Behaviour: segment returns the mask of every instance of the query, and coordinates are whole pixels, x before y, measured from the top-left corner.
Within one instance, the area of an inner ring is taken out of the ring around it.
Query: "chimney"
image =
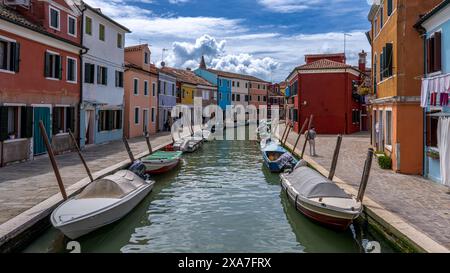
[[[201,69],[206,70],[207,68],[205,60],[203,54],[201,60],[199,67]]]
[[[364,73],[366,72],[366,62],[367,54],[363,49],[361,53],[359,53],[359,70]]]

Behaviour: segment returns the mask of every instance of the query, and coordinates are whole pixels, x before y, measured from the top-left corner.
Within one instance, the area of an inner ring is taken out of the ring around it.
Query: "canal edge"
[[[450,253],[450,250],[444,246],[440,244],[424,233],[420,231],[395,214],[387,210],[382,206],[368,197],[366,196],[363,203],[365,216],[371,228],[381,235],[390,243],[402,251],[407,252],[436,253]],[[329,171],[310,157],[305,154],[303,159],[307,161],[309,165],[323,175],[328,177]],[[357,195],[357,190],[348,183],[341,179],[335,176],[333,180],[336,184],[350,194]],[[287,141],[283,144],[287,149],[295,155],[299,157],[300,153],[297,147],[293,152],[293,145]]]
[[[22,249],[33,240],[37,238],[37,237],[50,226],[49,216],[57,206],[63,202],[63,199],[60,193],[57,193],[29,209],[0,225],[0,253],[5,253],[17,251]],[[95,180],[112,174],[117,171],[126,167],[132,162],[128,159],[108,167],[93,174]],[[69,198],[80,192],[85,187],[90,183],[89,177],[87,177],[73,184],[66,189]],[[168,145],[172,144],[172,140],[155,147],[153,151],[157,151],[160,150]],[[149,155],[149,152],[143,152],[136,156],[136,159],[140,159]]]

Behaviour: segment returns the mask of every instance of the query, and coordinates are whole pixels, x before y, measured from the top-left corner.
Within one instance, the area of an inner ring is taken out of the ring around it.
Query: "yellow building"
[[[193,105],[194,103],[194,96],[196,93],[196,86],[189,84],[181,84],[181,104],[188,105]]]

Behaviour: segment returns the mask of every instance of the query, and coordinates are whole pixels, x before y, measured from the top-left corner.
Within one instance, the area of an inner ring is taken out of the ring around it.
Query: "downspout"
[[[422,107],[423,115],[423,151],[422,170],[422,176],[424,176],[425,178],[426,172],[426,161],[427,159],[426,154],[427,132],[427,116],[426,109]],[[423,55],[424,53],[423,60],[424,60],[423,67],[424,75],[426,75],[427,71],[426,67],[427,67],[426,63],[427,63],[427,51],[426,41],[426,33],[422,35],[423,37],[423,42],[424,46]]]
[[[78,144],[80,148],[81,146],[81,124],[80,120],[83,101],[83,60],[82,56],[86,54],[87,53],[89,49],[85,48],[83,48],[84,38],[84,13],[87,9],[87,8],[84,4],[83,7],[81,11],[81,16],[80,37],[80,41],[82,49],[80,50],[79,59],[80,68],[79,71],[80,91],[80,100],[78,112],[78,128],[79,126],[78,133]]]

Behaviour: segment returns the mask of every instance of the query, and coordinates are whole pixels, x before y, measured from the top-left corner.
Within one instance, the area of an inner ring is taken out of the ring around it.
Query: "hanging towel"
[[[421,106],[422,108],[426,108],[427,106],[428,98],[429,84],[429,80],[427,79],[423,79],[422,82],[421,100]]]
[[[450,117],[440,117],[438,124],[437,135],[438,147],[440,155],[440,167],[442,182],[446,186],[450,187]]]

